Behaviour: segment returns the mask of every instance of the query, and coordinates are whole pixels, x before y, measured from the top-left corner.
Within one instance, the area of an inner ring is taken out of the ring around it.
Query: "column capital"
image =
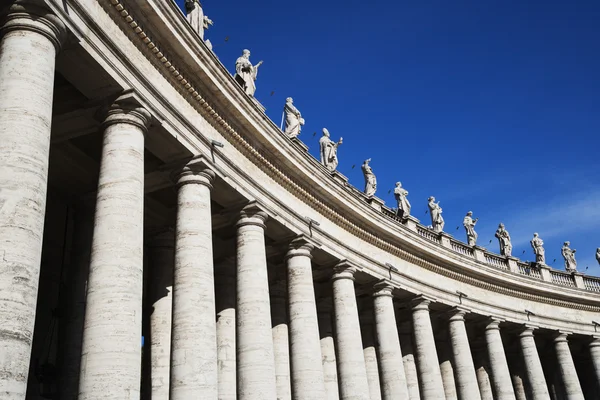
[[[354,281],[354,276],[356,272],[361,269],[359,267],[351,263],[347,260],[341,260],[338,264],[334,266],[332,280],[343,279],[349,279]]]
[[[499,317],[490,316],[486,322],[485,330],[498,330],[500,329],[499,324],[500,326],[500,323],[504,322],[504,319],[498,318]]]
[[[420,295],[410,300],[410,304],[412,311],[423,310],[429,310],[429,306],[431,302],[435,302],[436,300],[435,298],[428,296],[424,295]]]
[[[288,250],[285,257],[286,260],[293,257],[299,256],[303,256],[308,257],[312,259],[312,251],[316,248],[321,246],[310,238],[303,234],[300,234],[290,242]]]
[[[520,333],[517,335],[520,337],[533,337],[533,332],[538,329],[540,328],[534,325],[526,324],[522,326],[521,329]]]
[[[567,342],[568,342],[568,336],[572,335],[572,332],[563,331],[559,330],[554,333],[554,335],[553,339],[554,343]]]
[[[119,123],[134,125],[140,128],[146,134],[152,120],[152,116],[148,110],[141,104],[133,90],[129,90],[120,95],[106,110],[106,116],[103,123],[104,127]]]
[[[600,335],[592,335],[589,343],[589,347],[591,348],[600,347]]]
[[[472,312],[468,309],[463,307],[457,306],[454,307],[448,311],[449,321],[464,321],[465,319],[466,314]]]
[[[42,0],[15,0],[8,10],[0,28],[0,37],[11,31],[16,31],[25,30],[35,32],[44,36],[52,42],[58,53],[67,36],[67,31],[64,24],[45,4]]]
[[[393,293],[394,287],[388,280],[387,280],[383,279],[376,283],[373,287],[374,291],[373,293],[373,297],[377,297],[384,296],[393,297],[392,291]]]
[[[211,190],[213,189],[212,183],[216,176],[215,172],[210,167],[203,156],[199,155],[194,157],[190,160],[182,167],[177,169],[172,172],[172,177],[178,187],[188,184],[198,184],[206,186]]]
[[[268,218],[268,214],[256,201],[252,201],[241,209],[239,218],[236,224],[238,228],[243,226],[252,225],[258,226],[264,229],[267,228],[265,224]]]

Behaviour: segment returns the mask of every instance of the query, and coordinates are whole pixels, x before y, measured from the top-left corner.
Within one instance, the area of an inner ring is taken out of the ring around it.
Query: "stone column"
[[[473,359],[480,395],[482,400],[493,400],[494,398],[490,374],[490,368],[487,355],[486,342],[485,344],[484,336],[478,331],[476,335],[470,336]]]
[[[412,324],[410,321],[406,321],[401,324],[399,329],[400,335],[400,340],[403,357],[402,359],[405,373],[409,398],[411,400],[420,400],[420,395],[419,382],[412,337]]]
[[[450,348],[449,340],[447,331],[443,330],[442,338],[436,338],[436,347],[439,363],[440,361],[439,367],[443,383],[445,400],[458,400],[458,396],[452,359],[452,352]]]
[[[269,289],[265,242],[265,223],[268,217],[266,213],[258,208],[257,204],[250,204],[241,211],[237,227],[237,342],[238,400],[276,399],[276,387],[273,342],[271,317],[270,312]]]
[[[357,269],[344,261],[334,268],[333,281],[333,298],[335,314],[336,347],[338,351],[338,374],[340,382],[340,400],[364,400],[370,397],[361,338],[361,334],[354,285],[354,275]]]
[[[336,354],[332,321],[332,315],[333,307],[332,298],[330,297],[323,297],[318,300],[318,318],[320,334],[320,341],[325,390],[325,400],[338,400],[339,396]]]
[[[361,332],[366,371],[370,394],[369,399],[372,400],[382,400],[378,361],[374,333],[373,309],[369,308],[360,312],[359,313],[359,321],[361,325]]]
[[[292,400],[292,395],[290,360],[289,326],[288,324],[287,279],[284,273],[278,272],[284,268],[277,268],[275,281],[271,283],[270,290],[273,341],[276,384],[277,400]]]
[[[414,345],[416,353],[417,368],[419,373],[419,378],[421,397],[424,400],[440,400],[440,394],[444,393],[444,388],[441,375],[429,311],[429,306],[431,300],[421,295],[411,301],[413,323]]]
[[[409,398],[404,368],[402,360],[402,355],[394,310],[392,290],[393,292],[393,286],[388,282],[383,281],[378,283],[374,286],[374,314],[380,367],[382,400],[405,399]]]
[[[508,366],[507,359],[501,337],[499,325],[502,320],[495,318],[491,318],[485,328],[485,334],[489,361],[492,374],[492,382],[495,394],[498,400],[515,400],[515,396],[511,382],[511,377]]]
[[[481,399],[472,357],[464,319],[467,311],[460,308],[455,308],[450,311],[449,326],[449,336],[453,355],[456,383],[459,398],[473,400]]]
[[[151,240],[147,250],[147,258],[150,270],[150,277],[149,282],[151,299],[150,330],[150,375],[152,400],[169,400],[171,349],[173,271],[175,238],[173,229],[167,229],[162,232],[156,234]]]
[[[218,377],[218,400],[237,400],[236,389],[237,385],[236,374],[236,293],[235,260],[228,258],[215,268],[216,311],[217,315],[216,321],[217,343]]]
[[[537,350],[533,333],[534,328],[527,325],[519,335],[525,370],[531,390],[532,398],[534,400],[549,400],[549,394],[541,362]]]
[[[600,387],[600,336],[594,336],[589,344],[590,355],[591,359],[594,369],[596,379],[596,383],[597,387]]]
[[[571,353],[567,339],[568,333],[560,332],[555,336],[554,341],[558,364],[557,365],[563,385],[565,390],[566,400],[584,400],[584,396]]]
[[[143,263],[144,179],[144,137],[151,118],[150,114],[136,102],[134,93],[127,93],[118,98],[109,109],[104,125],[104,134],[96,206],[90,270],[88,282],[79,391],[79,400],[106,399],[132,399],[140,396]]]
[[[213,253],[212,244],[211,197],[212,182],[215,176],[214,172],[208,168],[200,157],[189,162],[177,176],[178,198],[175,237],[175,253],[171,358],[171,400],[179,400],[195,398],[217,398],[217,357]]]
[[[299,237],[291,242],[289,250],[286,256],[287,270],[289,319],[290,327],[290,344],[293,398],[298,400],[321,399],[325,398],[325,390],[319,338],[319,333],[317,312],[313,281],[311,262],[312,257],[311,253],[315,246],[303,237]]]
[[[22,1],[9,7],[0,30],[0,203],[0,246],[2,253],[0,264],[0,321],[2,331],[0,346],[3,355],[0,359],[0,392],[6,400],[25,398],[29,369],[38,291],[46,201],[55,65],[55,58],[65,35],[65,28],[61,21],[47,10],[42,1]]]

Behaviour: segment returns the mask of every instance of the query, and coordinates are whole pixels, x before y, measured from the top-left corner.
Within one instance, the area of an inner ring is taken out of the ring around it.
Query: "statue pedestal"
[[[514,273],[519,273],[519,270],[517,262],[519,261],[519,259],[515,257],[509,256],[507,259],[508,266],[510,271]]]
[[[484,254],[485,248],[475,245],[473,247],[473,251],[475,259],[478,261],[482,262],[486,262],[485,256]]]
[[[385,201],[381,199],[374,196],[372,197],[367,199],[367,201],[371,206],[371,207],[380,212],[382,211],[382,207],[385,203]]]
[[[445,232],[439,232],[440,242],[442,245],[442,246],[450,249],[452,248],[450,239],[453,237],[449,234]]]
[[[294,143],[294,145],[297,147],[301,150],[305,152],[308,152],[309,147],[305,145],[301,140],[296,137],[293,137],[289,139]]]
[[[572,272],[572,273],[576,287],[581,289],[585,289],[585,286],[583,278],[583,274],[579,272],[576,271]]]
[[[548,282],[552,282],[552,280],[550,270],[551,269],[550,267],[546,265],[542,265],[536,264],[538,266],[542,280]]]
[[[420,221],[416,218],[410,215],[409,216],[403,217],[403,221],[402,222],[406,227],[415,232],[417,231],[417,223],[418,225]]]

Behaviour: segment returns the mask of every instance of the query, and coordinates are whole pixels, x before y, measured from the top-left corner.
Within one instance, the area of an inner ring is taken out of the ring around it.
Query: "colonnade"
[[[442,320],[447,324],[452,376],[440,367],[430,309],[436,299],[420,294],[409,301],[410,320],[398,321],[395,311],[396,282],[381,279],[370,290],[372,306],[373,348],[367,355],[362,338],[365,327],[360,322],[355,279],[361,268],[346,260],[339,260],[332,269],[327,288],[331,296],[317,297],[313,277],[312,252],[321,245],[303,234],[288,241],[282,284],[275,293],[269,280],[265,236],[269,211],[253,201],[230,213],[235,213],[235,248],[231,267],[216,268],[213,252],[211,197],[216,174],[200,156],[174,169],[173,177],[177,190],[177,217],[173,229],[160,233],[151,244],[151,291],[155,294],[150,317],[151,343],[150,375],[152,399],[363,399],[446,399],[445,386],[452,379],[460,400],[493,399],[510,400],[520,398],[513,385],[501,334],[503,320],[491,316],[485,326],[486,357],[489,361],[488,390],[475,366],[465,320],[471,310],[460,307],[451,308]],[[44,9],[16,5],[2,28],[0,47],[0,183],[4,203],[0,216],[0,240],[3,250],[0,309],[1,330],[0,341],[0,392],[8,399],[24,399],[33,331],[44,219],[55,57],[64,34],[64,26]],[[77,399],[140,399],[144,252],[144,138],[154,118],[133,93],[124,93],[105,110],[100,173],[96,198],[83,331]],[[534,338],[536,326],[525,325],[518,334],[526,380],[533,400],[551,398]],[[567,400],[584,399],[568,342],[569,332],[556,332],[554,339],[556,359]],[[600,339],[594,338],[588,347],[600,385]],[[400,322],[412,326],[409,335],[398,331]],[[274,325],[274,315],[285,327]]]

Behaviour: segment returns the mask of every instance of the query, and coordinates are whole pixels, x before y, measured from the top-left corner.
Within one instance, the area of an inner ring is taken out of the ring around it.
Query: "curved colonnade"
[[[195,34],[172,1],[77,0],[57,1],[13,1],[3,20],[0,59],[0,184],[3,206],[0,221],[0,241],[3,247],[0,356],[0,392],[10,399],[44,398],[44,391],[57,393],[60,399],[188,399],[192,398],[247,399],[593,399],[600,391],[600,335],[597,331],[600,307],[600,280],[580,274],[533,268],[515,258],[502,257],[429,230],[412,218],[400,221],[381,201],[364,197],[338,172],[330,173],[308,154],[301,142],[285,137],[255,102],[244,93],[217,58]],[[59,210],[65,214],[65,225],[53,222]],[[48,322],[59,331],[57,335],[46,335]]]

